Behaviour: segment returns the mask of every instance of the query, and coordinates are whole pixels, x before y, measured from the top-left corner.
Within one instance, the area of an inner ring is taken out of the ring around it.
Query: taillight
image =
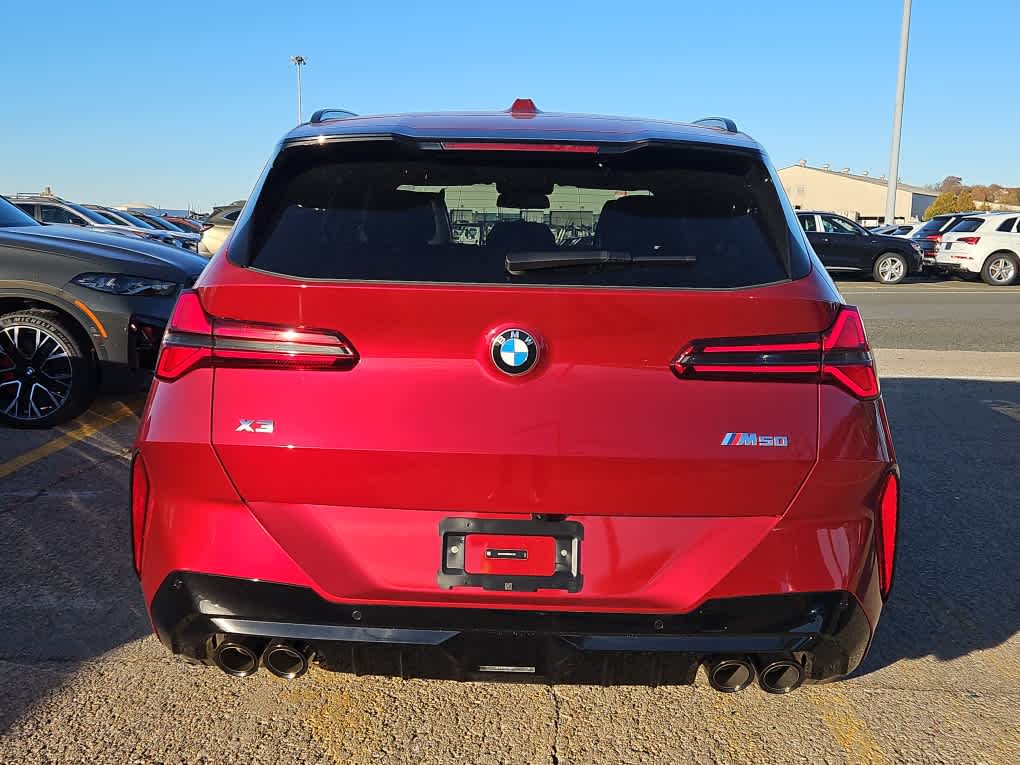
[[[133,560],[136,573],[140,574],[141,568],[143,537],[148,508],[149,490],[149,480],[144,461],[141,454],[136,454],[132,461],[131,468],[131,492],[130,496],[131,518],[131,528],[133,548]]]
[[[980,237],[976,236],[967,236],[965,237],[958,237],[957,241],[963,243],[970,245],[976,245],[980,241]]]
[[[215,224],[204,223],[202,224],[201,225],[201,229],[200,229],[203,233],[213,228]]]
[[[836,382],[858,397],[864,399],[878,397],[880,390],[874,361],[858,309],[853,306],[843,306],[831,327],[822,334],[822,381]]]
[[[898,522],[899,500],[899,479],[895,473],[890,473],[887,477],[880,497],[876,525],[878,561],[879,565],[880,587],[883,598],[888,596],[893,579]]]
[[[941,241],[942,238],[942,234],[935,234],[933,235],[926,235],[924,238],[929,241],[933,241],[937,243]]]
[[[878,397],[879,386],[872,356],[858,310],[852,306],[843,306],[829,329],[822,333],[744,338],[701,340],[692,342],[679,353],[672,365],[674,372],[683,379],[724,379],[735,380],[758,379],[795,382],[836,383],[861,399]]]
[[[348,342],[334,332],[286,327],[213,318],[205,313],[197,293],[186,289],[179,297],[165,335],[156,371],[156,378],[170,382],[199,367],[246,367],[333,370],[350,369],[357,362],[358,356]]]

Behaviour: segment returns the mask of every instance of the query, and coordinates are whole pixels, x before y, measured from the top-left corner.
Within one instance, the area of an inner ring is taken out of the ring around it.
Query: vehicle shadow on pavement
[[[883,612],[876,639],[859,674],[867,674],[903,659],[931,656],[944,661],[1000,645],[1020,630],[1020,601],[1017,597],[1017,573],[1020,562],[1020,491],[1020,382],[905,379],[883,379],[883,390],[902,474],[902,501],[896,569],[890,603]]]
[[[81,664],[149,634],[150,629],[131,560],[128,518],[128,450],[138,423],[136,417],[127,417],[106,429],[19,469],[0,481],[0,608],[4,636],[0,649],[0,734],[5,733],[28,709],[74,675]],[[9,432],[7,438],[17,438],[17,432]]]

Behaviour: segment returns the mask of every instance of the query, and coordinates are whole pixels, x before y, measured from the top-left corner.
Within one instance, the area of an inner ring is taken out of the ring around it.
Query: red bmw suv
[[[763,148],[725,118],[682,123],[540,112],[526,99],[504,112],[367,116],[324,111],[283,137],[229,238],[192,289],[181,292],[164,341],[131,466],[133,555],[155,631],[170,651],[243,677],[260,668],[293,679],[313,662],[344,672],[456,679],[533,678],[548,682],[689,684],[703,665],[711,686],[732,693],[754,683],[775,694],[843,676],[859,666],[893,579],[900,476],[870,348],[858,312],[845,303],[814,256]]]

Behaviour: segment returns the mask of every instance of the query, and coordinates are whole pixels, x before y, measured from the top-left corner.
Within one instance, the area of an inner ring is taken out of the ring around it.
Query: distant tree
[[[940,184],[938,190],[941,192],[949,192],[958,193],[963,186],[961,177],[957,176],[946,176]]]
[[[985,212],[991,211],[993,209],[990,204],[986,201],[982,201],[982,202],[978,204],[976,208],[978,211]]]
[[[937,215],[955,211],[955,194],[951,192],[945,192],[938,195],[934,202],[926,209],[922,217],[924,220],[928,220]]]
[[[1005,204],[1016,205],[1020,204],[1020,188],[1010,188],[1004,190],[999,201]]]
[[[932,204],[925,211],[922,217],[926,221],[937,215],[948,213],[970,211],[975,209],[975,201],[970,191],[965,190],[958,193],[948,192],[941,193]]]

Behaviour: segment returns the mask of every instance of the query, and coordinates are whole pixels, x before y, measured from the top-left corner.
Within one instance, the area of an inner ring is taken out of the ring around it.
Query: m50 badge
[[[787,447],[789,439],[784,435],[759,435],[755,433],[748,433],[740,432],[738,433],[726,433],[721,442],[722,446],[776,447]]]

